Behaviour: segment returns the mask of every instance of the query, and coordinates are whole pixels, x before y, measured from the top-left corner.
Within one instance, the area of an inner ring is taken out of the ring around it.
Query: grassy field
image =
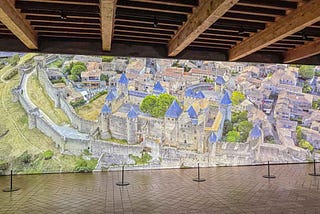
[[[105,102],[105,99],[106,95],[102,95],[104,96],[101,96],[97,99],[92,102],[82,106],[76,109],[77,114],[81,117],[88,120],[93,120],[91,121],[97,120],[100,114],[102,108]]]
[[[25,165],[18,161],[13,167],[16,173],[37,173],[46,172],[73,171],[76,165],[76,162],[79,161],[79,157],[63,155],[54,147],[54,142],[48,137],[43,134],[37,129],[28,129],[28,120],[27,115],[19,102],[12,102],[12,97],[11,90],[19,84],[19,75],[17,75],[5,82],[0,82],[0,112],[2,113],[0,119],[0,132],[1,134],[9,130],[9,132],[4,136],[0,138],[0,162],[10,161],[11,159],[15,159],[20,156],[26,151],[33,156],[33,160],[31,164]],[[52,150],[54,153],[53,159],[49,160],[44,160],[42,153],[47,150]],[[0,70],[0,77],[9,70],[14,68],[7,66]],[[24,61],[33,57],[33,54],[26,54],[22,60]]]
[[[27,86],[28,90],[28,94],[32,102],[37,106],[55,123],[59,125],[66,124],[70,124],[70,122],[68,118],[62,110],[54,107],[54,103],[48,95],[43,87],[40,83],[38,79],[34,73],[28,80]]]
[[[8,134],[1,138],[0,139],[0,158],[3,157],[9,158],[14,156],[16,157],[20,155],[25,151],[28,150],[30,153],[35,154],[48,149],[54,149],[52,140],[44,135],[37,129],[29,130],[28,127],[28,121],[27,116],[24,110],[18,102],[14,103],[12,102],[12,98],[11,89],[19,84],[19,76],[17,75],[6,83],[2,82],[0,84],[0,112],[2,112],[0,119],[1,128],[5,130],[9,130]],[[6,72],[12,68],[6,66],[4,69],[0,70],[0,75],[2,75]],[[27,54],[24,58],[29,58]]]

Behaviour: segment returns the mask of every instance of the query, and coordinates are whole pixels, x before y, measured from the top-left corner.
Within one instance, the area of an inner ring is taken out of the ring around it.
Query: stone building
[[[140,91],[132,91],[128,90],[129,81],[124,72],[119,79],[116,88],[112,89],[106,97],[106,101],[101,111],[100,122],[100,127],[101,135],[105,137],[113,137],[127,140],[128,144],[137,144],[146,141],[156,142],[163,146],[168,146],[180,149],[184,149],[204,153],[210,150],[210,142],[221,140],[224,122],[226,119],[231,120],[231,101],[228,93],[226,91],[217,107],[212,107],[213,102],[205,97],[201,90],[197,91],[186,91],[185,95],[182,100],[178,101],[174,100],[165,114],[164,118],[155,118],[148,114],[141,112],[139,106],[144,98],[148,93]],[[166,92],[160,82],[156,82],[151,93],[157,96]]]

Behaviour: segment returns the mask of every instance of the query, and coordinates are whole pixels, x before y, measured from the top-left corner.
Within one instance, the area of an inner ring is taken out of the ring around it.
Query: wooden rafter
[[[320,54],[320,38],[319,38],[314,41],[309,42],[303,45],[297,47],[288,51],[284,54],[284,63],[289,63],[302,59],[313,56],[319,54]]]
[[[22,43],[30,49],[36,49],[38,48],[37,41],[37,36],[35,32],[31,26],[15,8],[13,4],[13,1],[7,0],[1,0],[0,3],[0,20]]]
[[[178,54],[190,44],[202,33],[206,30],[221,17],[233,6],[239,1],[237,0],[208,0],[206,1],[201,1],[198,7],[195,8],[193,13],[188,19],[181,27],[171,40],[169,41],[168,50],[168,56],[175,56]]]
[[[102,45],[102,50],[105,51],[110,51],[111,49],[112,39],[114,28],[116,5],[117,0],[100,0],[100,7],[101,25]]]
[[[244,57],[268,46],[307,27],[320,20],[320,0],[312,0],[293,11],[286,16],[280,18],[275,22],[271,24],[266,28],[243,41],[238,44],[232,48],[229,52],[229,60],[234,61]]]

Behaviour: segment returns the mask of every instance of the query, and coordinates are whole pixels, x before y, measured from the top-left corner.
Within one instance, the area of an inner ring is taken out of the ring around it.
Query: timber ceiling
[[[139,56],[185,58],[239,61],[314,63],[319,64],[320,55],[320,0],[1,0],[0,7],[0,50],[15,49],[15,45],[18,51],[33,50],[40,52],[51,52],[72,53]],[[23,48],[12,41],[21,40]]]

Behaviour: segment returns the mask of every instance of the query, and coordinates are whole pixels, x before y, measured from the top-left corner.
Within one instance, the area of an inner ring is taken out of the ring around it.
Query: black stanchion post
[[[320,176],[320,174],[317,174],[316,169],[316,160],[314,159],[313,163],[313,167],[314,169],[313,173],[309,173],[310,176]]]
[[[7,188],[3,189],[3,192],[12,192],[17,191],[21,188],[13,188],[13,170],[11,170],[10,173],[10,188]]]
[[[124,182],[124,165],[122,166],[121,175],[121,182],[117,182],[116,185],[121,186],[125,186],[129,185],[129,182]]]
[[[264,178],[276,178],[276,176],[270,174],[270,165],[269,160],[267,165],[268,173],[267,175],[263,175]]]
[[[12,180],[13,176],[13,172],[11,169],[10,180],[10,188],[11,192],[13,188],[13,181]]]
[[[207,180],[204,180],[206,179],[200,178],[200,167],[198,162],[197,172],[198,176],[198,177],[193,179],[193,181],[199,182],[203,182]]]

